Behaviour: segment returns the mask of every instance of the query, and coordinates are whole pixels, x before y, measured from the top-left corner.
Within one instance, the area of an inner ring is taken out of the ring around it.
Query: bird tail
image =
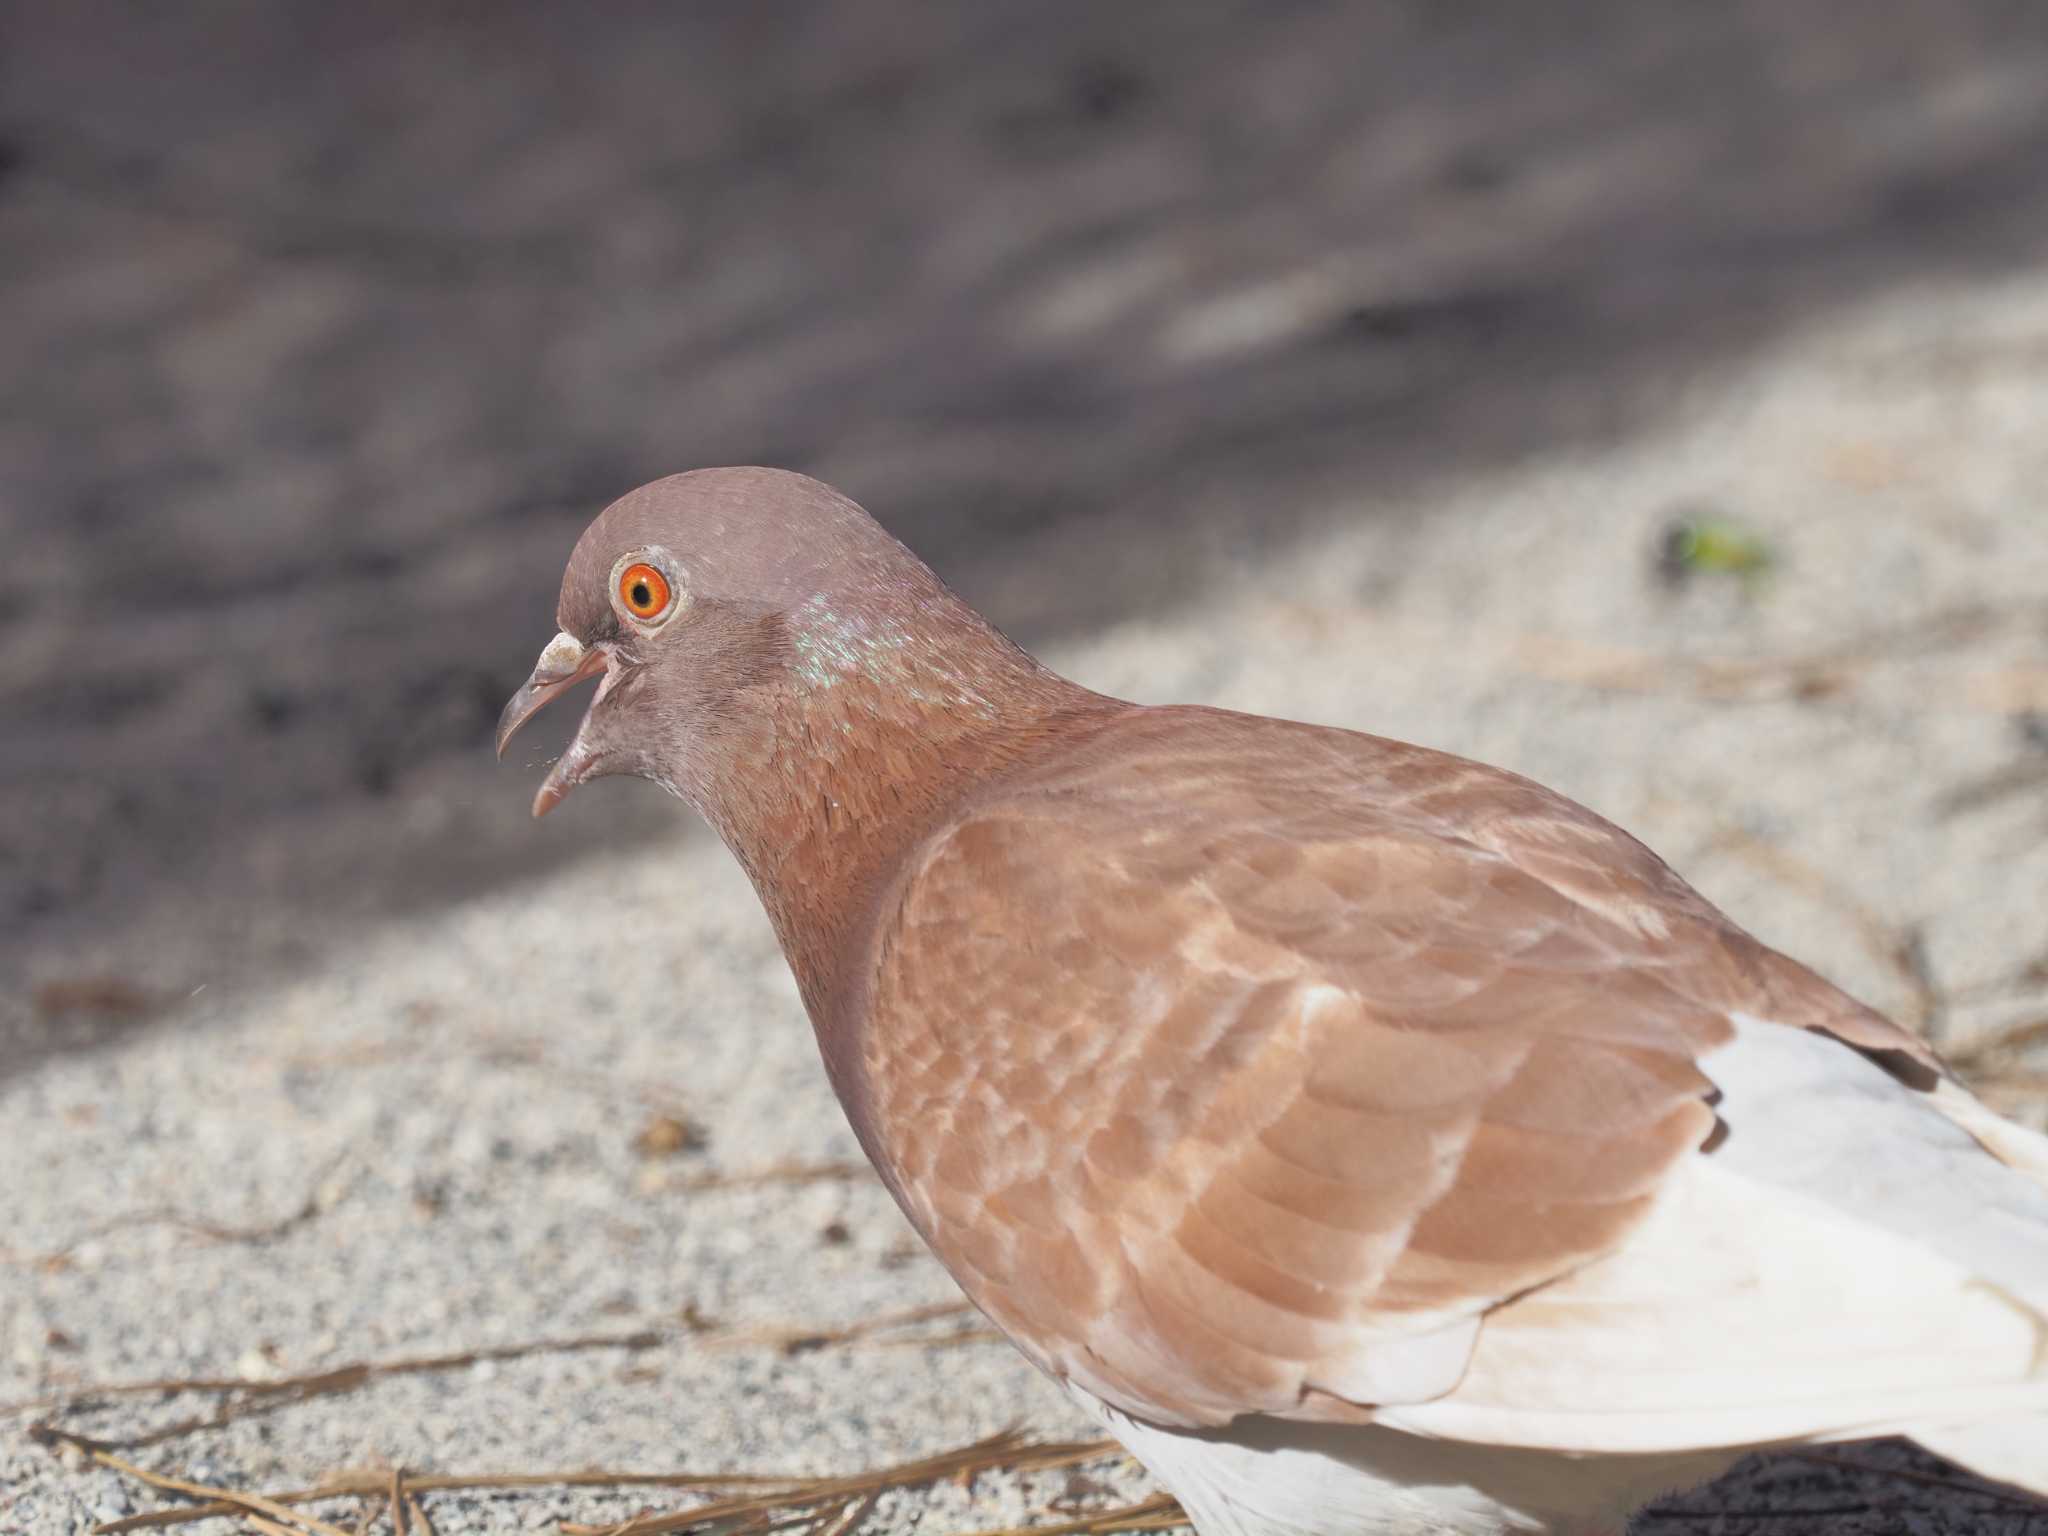
[[[2048,1414],[1916,1431],[1913,1437],[1927,1448],[1975,1474],[2048,1499]],[[2000,1160],[2048,1189],[2048,1138],[1995,1115],[1975,1099],[1945,1086],[1937,1095],[1937,1104]]]
[[[1918,1443],[1973,1473],[2025,1493],[2048,1498],[2048,1415],[1914,1431],[1913,1437]]]
[[[2048,1137],[1996,1114],[1984,1104],[1951,1083],[1943,1083],[1934,1094],[1934,1105],[1997,1158],[2048,1190]]]

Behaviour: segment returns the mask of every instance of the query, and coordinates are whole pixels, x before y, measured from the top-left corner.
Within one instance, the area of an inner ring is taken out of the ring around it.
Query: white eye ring
[[[665,549],[657,546],[626,552],[614,563],[608,585],[611,604],[621,617],[642,630],[658,629],[680,612],[687,602],[686,586],[679,566]]]

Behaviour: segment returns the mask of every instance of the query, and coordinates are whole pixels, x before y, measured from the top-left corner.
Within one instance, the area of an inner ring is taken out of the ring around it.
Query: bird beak
[[[584,680],[604,673],[608,681],[613,659],[611,651],[603,645],[587,647],[568,633],[558,633],[544,650],[525,684],[511,697],[500,714],[496,734],[496,752],[501,759],[510,740],[526,722],[562,692]],[[594,756],[579,727],[576,737],[551,770],[534,800],[533,814],[539,818],[555,807],[586,776]]]

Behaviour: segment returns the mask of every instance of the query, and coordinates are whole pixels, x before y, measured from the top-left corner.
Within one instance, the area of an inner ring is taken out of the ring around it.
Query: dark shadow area
[[[152,1018],[212,978],[313,955],[335,935],[674,826],[678,812],[649,790],[598,786],[539,829],[524,821],[534,776],[490,761],[491,720],[548,635],[560,563],[583,522],[616,493],[674,468],[756,460],[812,470],[846,487],[1027,644],[1188,598],[1341,513],[1347,488],[1400,486],[1633,432],[1669,411],[1679,391],[1789,326],[1899,283],[2032,265],[2048,243],[2048,10],[1995,1],[1550,5],[829,4],[286,6],[224,2],[183,7],[6,5],[0,64],[0,516],[0,969],[11,977],[0,1068]],[[130,988],[110,1010],[77,975]]]

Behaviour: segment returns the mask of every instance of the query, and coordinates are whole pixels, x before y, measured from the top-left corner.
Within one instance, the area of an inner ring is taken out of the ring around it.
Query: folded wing
[[[1817,1044],[1908,1098],[1938,1079],[1914,1040],[1733,927],[1641,846],[1592,814],[1510,774],[1371,738],[1197,710],[1136,715],[1053,768],[1008,784],[934,838],[906,874],[877,958],[864,1071],[893,1184],[965,1288],[1047,1368],[1128,1410],[1168,1423],[1214,1424],[1248,1411],[1339,1418],[1452,1394],[1503,1313],[1664,1227],[1702,1148],[1732,1140],[1710,1064],[1747,1012]]]

